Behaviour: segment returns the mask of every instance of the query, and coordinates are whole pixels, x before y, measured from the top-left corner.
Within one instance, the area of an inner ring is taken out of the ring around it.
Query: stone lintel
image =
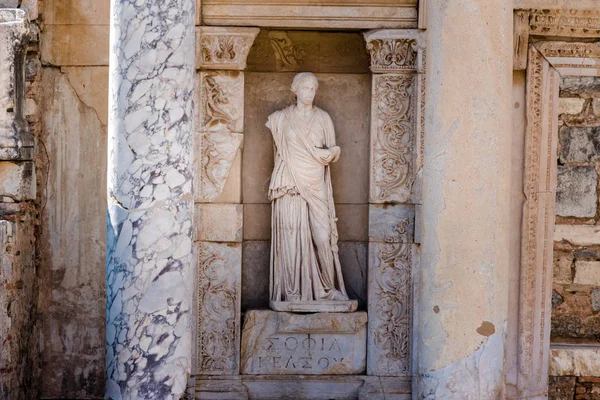
[[[417,0],[382,0],[372,1],[350,0],[328,0],[326,6],[316,6],[304,0],[289,0],[282,2],[267,0],[241,0],[231,4],[218,0],[202,0],[202,22],[206,25],[241,26],[251,25],[265,27],[313,29],[317,28],[332,29],[372,29],[384,27],[389,28],[417,28]]]
[[[367,315],[365,312],[339,313],[296,314],[266,310],[252,310],[247,313],[242,336],[242,360],[241,373],[252,375],[294,375],[298,374],[315,375],[342,375],[359,374],[364,372],[366,356]]]
[[[203,69],[232,70],[244,70],[246,67],[247,56],[255,38],[258,34],[260,30],[256,28],[232,27],[217,27],[203,26],[196,29],[196,62],[197,68]]]

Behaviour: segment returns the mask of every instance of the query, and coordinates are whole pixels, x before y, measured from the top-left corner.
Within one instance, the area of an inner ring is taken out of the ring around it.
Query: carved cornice
[[[600,11],[584,10],[530,10],[529,26],[531,35],[553,36],[566,37],[593,38],[600,37]]]
[[[230,27],[226,28],[216,27],[201,27],[197,29],[197,53],[196,57],[197,67],[201,69],[244,70],[246,67],[247,56],[255,38],[259,32],[259,28],[234,28]]]

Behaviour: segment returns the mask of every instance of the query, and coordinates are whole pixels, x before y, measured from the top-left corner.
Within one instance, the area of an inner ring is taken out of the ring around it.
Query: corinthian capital
[[[406,35],[406,31],[394,30],[378,30],[365,33],[366,46],[371,58],[371,67],[372,72],[378,72],[382,73],[405,70],[417,70],[418,48],[418,38],[414,35]]]
[[[256,36],[259,32],[259,28],[215,27],[200,27],[197,31],[197,66],[203,69],[242,70],[246,69],[246,60],[250,49]]]

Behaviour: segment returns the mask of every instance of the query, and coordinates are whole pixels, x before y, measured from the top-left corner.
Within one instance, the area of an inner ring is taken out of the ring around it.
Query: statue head
[[[293,80],[291,88],[292,92],[296,95],[298,102],[307,105],[312,105],[315,95],[319,85],[318,81],[316,77],[313,73],[309,72],[303,72],[296,75]]]

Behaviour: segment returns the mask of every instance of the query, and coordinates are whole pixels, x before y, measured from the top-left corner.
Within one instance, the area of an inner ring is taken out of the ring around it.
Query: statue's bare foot
[[[349,300],[348,296],[347,296],[343,294],[339,291],[337,290],[333,290],[329,296],[330,300],[339,301],[345,301]]]

